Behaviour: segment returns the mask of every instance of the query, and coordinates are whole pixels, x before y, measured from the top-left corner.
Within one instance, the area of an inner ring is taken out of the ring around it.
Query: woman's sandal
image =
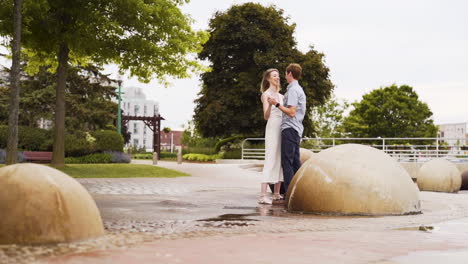
[[[263,195],[258,199],[258,203],[261,204],[270,204],[270,205],[272,204],[272,200],[265,195]]]
[[[277,201],[282,200],[285,198],[280,194],[274,194],[273,197],[273,201]]]

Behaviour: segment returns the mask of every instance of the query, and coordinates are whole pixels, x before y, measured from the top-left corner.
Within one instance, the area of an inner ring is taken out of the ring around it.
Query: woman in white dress
[[[282,112],[273,105],[269,104],[268,99],[270,97],[274,98],[281,104],[283,104],[283,95],[279,94],[280,88],[280,82],[279,71],[276,69],[269,69],[264,72],[260,90],[262,91],[261,99],[263,107],[263,111],[265,120],[268,120],[265,131],[265,159],[261,183],[261,195],[259,199],[259,203],[264,204],[272,204],[272,200],[267,195],[267,188],[269,184],[274,184],[273,200],[278,200],[283,199],[279,192],[280,192],[281,183],[283,180],[283,174],[281,166],[281,130]]]

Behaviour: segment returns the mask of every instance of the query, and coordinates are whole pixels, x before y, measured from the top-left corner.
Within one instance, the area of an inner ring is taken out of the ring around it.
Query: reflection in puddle
[[[210,218],[198,220],[196,221],[205,221],[209,222],[220,221],[258,221],[260,220],[253,219],[249,219],[245,218],[245,217],[258,215],[256,214],[224,214],[214,218]]]
[[[423,226],[417,226],[409,227],[399,228],[395,230],[410,231],[421,231],[431,233],[440,229],[439,227],[435,226],[425,225],[421,225]]]
[[[205,227],[224,227],[245,226],[253,225],[255,224],[251,222],[259,221],[260,220],[246,218],[246,217],[258,215],[256,214],[225,214],[217,217],[198,220],[196,221],[205,222],[202,226]]]

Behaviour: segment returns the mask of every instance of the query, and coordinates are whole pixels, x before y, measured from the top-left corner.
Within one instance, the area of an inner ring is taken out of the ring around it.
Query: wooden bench
[[[48,152],[32,151],[24,151],[23,154],[26,161],[34,162],[47,163],[51,161],[52,159],[52,152]]]

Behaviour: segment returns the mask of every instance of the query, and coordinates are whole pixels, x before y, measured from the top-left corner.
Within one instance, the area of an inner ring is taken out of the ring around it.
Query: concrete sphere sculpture
[[[400,215],[420,212],[419,191],[404,168],[392,158],[383,152],[372,147],[356,144],[344,144],[327,149],[315,154],[303,164],[292,180],[286,196],[287,211],[311,213],[347,215]]]
[[[315,154],[310,150],[304,148],[300,148],[300,158],[301,164],[305,164],[303,163]]]
[[[100,236],[104,234],[103,224],[99,212],[93,199],[83,186],[74,179],[58,170],[40,164],[17,164],[4,167],[0,169],[0,244],[36,244],[68,242]]]
[[[461,175],[462,179],[462,182],[460,190],[468,190],[468,170],[464,171]]]
[[[445,159],[440,158],[429,161],[423,164],[419,169],[417,176],[417,184],[420,190],[423,191],[448,192],[448,193],[457,192],[460,190],[462,179],[460,172],[456,166],[456,165]]]

